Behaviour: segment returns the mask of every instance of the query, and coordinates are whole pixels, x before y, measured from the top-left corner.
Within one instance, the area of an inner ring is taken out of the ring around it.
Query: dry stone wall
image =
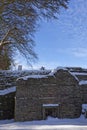
[[[0,71],[0,120],[5,119],[13,119],[15,114],[15,120],[24,121],[24,120],[28,120],[45,119],[47,113],[49,109],[54,109],[53,115],[57,115],[58,118],[66,118],[64,117],[71,118],[75,118],[80,116],[81,112],[81,104],[87,104],[87,82],[85,85],[84,83],[87,79],[87,71],[85,68],[84,70],[80,68],[67,68],[63,69],[59,69],[61,70],[57,72],[59,73],[52,74],[50,70],[46,70],[38,71],[37,70],[33,71]],[[59,105],[52,108],[52,106],[45,106],[45,104],[55,104]],[[32,75],[34,75],[35,76],[31,78],[27,78]],[[16,79],[20,79],[17,82],[17,86],[16,83]],[[79,84],[81,80],[82,82],[83,80],[83,84]],[[17,87],[17,93],[16,90],[16,85]],[[16,94],[16,99],[15,96],[15,92]],[[16,106],[15,103],[15,99],[16,101]],[[67,73],[67,71],[69,72],[71,73]],[[34,77],[38,77],[39,78],[36,78]],[[42,78],[40,78],[41,75]],[[44,108],[43,106],[44,103]]]
[[[5,95],[0,96],[0,120],[5,119],[10,119],[14,118],[14,108],[15,100],[14,99],[15,95],[15,91],[14,93],[10,93]]]
[[[47,71],[0,71],[0,120],[5,119],[10,119],[14,118],[15,112],[14,114],[15,104],[15,100],[16,86],[16,82],[17,78],[24,76],[35,74],[44,74],[42,73],[47,74],[51,71],[49,70]]]
[[[5,119],[10,119],[14,118],[14,110],[15,98],[14,100],[16,88],[15,86],[16,84],[16,81],[15,83],[16,78],[11,76],[7,74],[6,73],[6,72],[1,71],[0,74],[0,120]],[[13,87],[14,85],[14,89]]]
[[[80,89],[82,101],[82,104],[87,104],[87,85],[80,85]]]
[[[53,108],[56,113],[56,117],[61,118],[76,118],[80,116],[81,114],[81,104],[82,106],[81,97],[80,88],[79,88],[77,79],[73,76],[66,70],[59,70],[53,74],[45,75],[47,76],[36,78],[38,77],[28,77],[20,78],[17,82],[16,100],[15,109],[15,120],[17,121],[36,120],[43,119],[46,117],[46,113],[48,110],[48,114],[49,114],[51,110],[51,114],[53,114]],[[48,106],[51,108],[48,108],[44,107],[44,104],[48,105],[52,104],[54,106]],[[55,104],[59,105],[57,106],[59,107],[54,108]]]

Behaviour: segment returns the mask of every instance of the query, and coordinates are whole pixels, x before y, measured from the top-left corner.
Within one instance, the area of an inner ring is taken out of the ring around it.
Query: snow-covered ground
[[[14,122],[14,120],[4,120],[0,121],[0,130],[4,130],[6,129],[10,130],[14,129],[19,130],[17,129],[24,130],[22,129],[27,130],[25,129],[32,130],[87,130],[87,119],[84,118],[84,116],[79,117],[81,118],[75,119],[60,119],[48,117],[48,118],[47,120],[35,121],[19,122]]]

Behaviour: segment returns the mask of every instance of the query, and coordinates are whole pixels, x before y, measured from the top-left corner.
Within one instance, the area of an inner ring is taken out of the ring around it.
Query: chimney
[[[18,71],[22,71],[22,65],[18,65]]]

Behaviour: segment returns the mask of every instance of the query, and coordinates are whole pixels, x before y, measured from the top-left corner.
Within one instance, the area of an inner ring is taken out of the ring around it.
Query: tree
[[[12,62],[13,57],[12,59],[12,53],[10,49],[8,47],[7,45],[7,47],[3,47],[3,50],[1,50],[0,59],[0,67],[3,71],[4,70],[10,69],[11,64],[13,61]]]
[[[33,38],[34,40],[34,34],[37,29],[38,25],[38,21],[44,18],[51,19],[56,19],[59,12],[61,8],[62,7],[67,8],[67,4],[69,0],[1,0],[0,3],[0,55],[1,55],[4,48],[4,53],[5,55],[5,51],[9,53],[10,51],[10,55],[7,55],[7,56],[10,61],[10,64],[13,60],[13,54],[15,56],[16,53],[15,52],[19,51],[27,60],[30,64],[32,62],[30,61],[37,59],[37,56],[35,52],[34,53],[34,48],[33,48],[35,44],[34,43]],[[1,60],[0,58],[0,62],[1,64]],[[12,60],[10,60],[11,58]],[[8,65],[9,67],[9,64]]]

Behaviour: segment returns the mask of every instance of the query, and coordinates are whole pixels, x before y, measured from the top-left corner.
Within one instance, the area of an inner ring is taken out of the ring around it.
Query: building
[[[15,118],[16,121],[37,120],[40,120],[45,119],[49,116],[61,118],[78,118],[81,114],[85,112],[86,113],[85,117],[87,117],[87,69],[70,67],[67,67],[63,68],[58,68],[52,72],[50,71],[52,70],[42,70],[14,71],[0,71],[0,120],[5,119],[10,119]]]
[[[37,120],[45,119],[49,116],[61,118],[76,118],[80,117],[82,110],[82,104],[87,103],[87,84],[81,83],[83,81],[79,81],[78,75],[77,77],[74,71],[73,73],[73,70],[68,68],[59,68],[52,72],[46,75],[31,75],[19,78],[17,81],[16,99],[15,106],[15,120],[18,121]],[[78,73],[80,74],[81,73],[77,71],[77,73]],[[83,90],[83,85],[85,85]],[[85,73],[86,74],[87,76],[87,73]]]

